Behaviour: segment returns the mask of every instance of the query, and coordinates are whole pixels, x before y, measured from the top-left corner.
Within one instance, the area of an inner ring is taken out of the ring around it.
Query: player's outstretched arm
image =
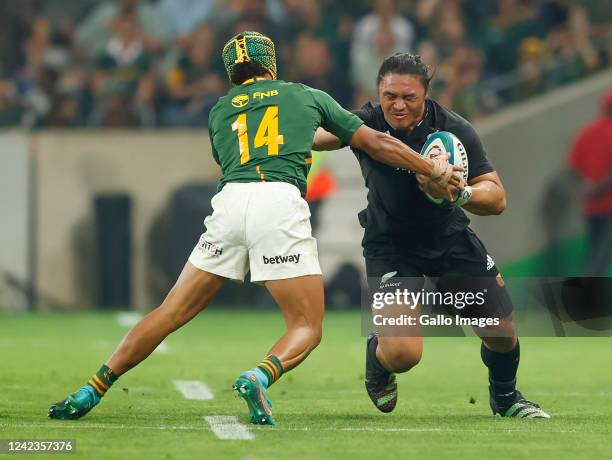
[[[468,182],[472,192],[471,199],[461,207],[472,213],[481,216],[494,215],[499,215],[506,209],[506,197],[505,190],[497,172],[493,171],[473,178]]]
[[[396,167],[417,171],[422,171],[429,178],[436,177],[441,184],[447,183],[443,173],[439,173],[434,169],[441,168],[446,172],[450,170],[444,161],[436,162],[422,157],[400,141],[387,134],[372,129],[362,124],[351,138],[350,145],[363,150],[378,161]],[[323,151],[336,150],[342,147],[342,143],[338,137],[322,128],[318,128],[313,139],[313,150]],[[452,176],[449,183],[458,186],[458,179]],[[460,171],[460,168],[454,168],[454,171]]]
[[[342,108],[335,100],[325,92],[306,87],[310,93],[319,109],[322,116],[319,125],[352,146],[364,151],[377,161],[399,168],[405,169],[424,174],[443,187],[450,185],[458,186],[461,180],[452,173],[464,169],[449,164],[446,158],[439,158],[429,159],[423,157],[403,143],[389,135],[372,129],[363,124],[358,117]],[[331,138],[321,139],[315,135],[313,140],[314,148],[337,147],[341,146]],[[452,196],[449,190],[447,195]]]
[[[449,185],[456,186],[460,185],[461,179],[453,172],[462,172],[463,168],[449,164],[446,158],[439,157],[432,159],[426,158],[420,155],[401,141],[388,134],[377,131],[362,124],[353,135],[350,141],[350,145],[364,151],[377,161],[399,168],[410,170],[428,177],[443,187]]]
[[[315,136],[314,135],[312,149],[316,151],[328,151],[337,150],[342,147],[342,142],[338,137],[331,133],[320,127],[316,129]]]

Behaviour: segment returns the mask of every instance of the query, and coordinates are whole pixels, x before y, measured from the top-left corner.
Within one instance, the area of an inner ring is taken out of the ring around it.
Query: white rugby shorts
[[[291,278],[307,275],[318,275],[322,273],[320,268],[316,240],[311,235],[310,212],[308,205],[294,185],[281,182],[253,182],[249,183],[228,183],[212,198],[213,213],[204,220],[206,230],[193,250],[188,261],[200,269],[236,281],[242,282],[247,272],[251,270],[251,281],[258,282]]]

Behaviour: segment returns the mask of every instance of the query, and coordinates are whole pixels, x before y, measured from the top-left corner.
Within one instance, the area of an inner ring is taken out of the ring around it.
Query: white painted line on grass
[[[339,427],[321,428],[299,427],[274,427],[274,430],[285,431],[321,431],[344,432],[390,432],[388,433],[397,432],[413,432],[417,433],[426,432],[433,432],[450,431],[439,428],[387,428],[365,427],[345,427],[347,428]],[[271,428],[259,426],[254,426],[253,430],[268,430]]]
[[[131,328],[135,326],[143,317],[140,313],[134,312],[120,312],[117,317],[117,320],[120,326],[125,327]],[[162,341],[154,351],[164,353],[168,352],[169,348],[166,342]]]
[[[612,392],[606,392],[604,391],[588,393],[590,392],[578,392],[574,391],[570,392],[558,392],[536,391],[530,391],[529,394],[532,395],[544,396],[561,397],[591,397],[595,396],[604,397],[612,397]]]
[[[205,416],[204,418],[210,426],[212,431],[214,432],[219,439],[228,440],[250,440],[254,439],[254,435],[250,432],[246,426],[238,422],[236,416]]]
[[[166,342],[164,341],[162,341],[154,351],[155,352],[159,352],[164,353],[168,352],[169,348]]]
[[[200,381],[194,380],[173,380],[172,382],[177,389],[183,396],[185,399],[192,400],[212,400],[214,397],[213,393],[207,385]]]
[[[523,428],[502,429],[498,424],[491,424],[491,428],[487,429],[481,427],[477,428],[397,428],[343,427],[332,428],[304,427],[284,427],[280,426],[268,427],[254,426],[250,428],[256,431],[272,431],[297,432],[301,431],[310,432],[346,432],[359,431],[363,432],[416,433],[472,433],[482,435],[490,433],[534,433],[534,424],[529,423]],[[50,421],[43,423],[30,422],[26,423],[0,423],[0,428],[43,428],[47,430],[61,426],[61,430],[80,430],[84,429],[101,430],[123,430],[180,431],[184,430],[189,431],[204,432],[211,431],[208,427],[201,425],[148,425],[91,423],[80,422],[74,425],[70,425],[60,421]],[[608,429],[594,429],[554,428],[541,427],[548,422],[537,423],[536,433],[564,433],[580,435],[587,433],[604,435],[609,436],[610,432]]]
[[[123,327],[130,327],[130,328],[134,326],[142,319],[142,315],[136,312],[120,312],[117,318],[119,325]]]

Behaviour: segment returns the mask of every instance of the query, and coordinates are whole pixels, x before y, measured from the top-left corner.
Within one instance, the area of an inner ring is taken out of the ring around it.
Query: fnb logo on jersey
[[[262,99],[266,97],[277,96],[278,94],[278,90],[269,90],[271,91],[259,92],[254,92],[253,94],[253,98],[256,99]]]
[[[242,94],[235,96],[231,101],[231,105],[237,108],[241,108],[245,106],[249,103],[249,98],[248,94]]]
[[[299,262],[301,254],[294,254],[296,255],[278,256],[270,257],[262,256],[264,264],[268,265],[269,264],[276,264],[293,263],[297,264]]]

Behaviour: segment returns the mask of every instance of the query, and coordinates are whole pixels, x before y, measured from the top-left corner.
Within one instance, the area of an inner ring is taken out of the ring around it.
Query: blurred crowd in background
[[[377,96],[375,76],[382,59],[396,52],[416,52],[436,71],[431,96],[473,121],[502,107],[611,66],[612,60],[612,9],[608,0],[352,0],[0,0],[0,126],[47,127],[206,127],[208,111],[230,86],[220,57],[221,46],[230,37],[243,30],[257,30],[273,38],[277,46],[279,78],[300,82],[327,91],[347,108],[355,108]]]

